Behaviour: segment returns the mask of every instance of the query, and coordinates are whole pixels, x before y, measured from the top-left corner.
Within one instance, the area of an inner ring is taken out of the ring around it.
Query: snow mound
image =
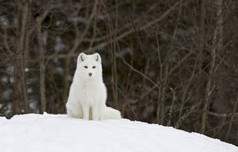
[[[4,117],[0,117],[0,146],[1,152],[238,152],[238,147],[231,144],[226,143],[219,140],[210,138],[206,136],[195,133],[190,133],[170,127],[166,127],[155,124],[149,124],[141,122],[126,120],[128,119],[116,120],[92,121],[70,118],[65,115],[56,115],[46,114],[42,115],[36,114],[29,114],[25,115],[18,115],[9,120],[5,119]]]

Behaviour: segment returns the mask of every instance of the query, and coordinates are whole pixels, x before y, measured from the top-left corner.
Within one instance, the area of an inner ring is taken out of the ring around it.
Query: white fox
[[[107,94],[106,87],[103,81],[102,74],[101,56],[97,53],[91,55],[87,55],[81,52],[77,59],[77,65],[72,84],[71,85],[68,100],[66,104],[67,114],[69,117],[80,118],[88,120],[92,120],[115,119],[121,119],[121,113],[117,110],[106,106],[106,102]]]

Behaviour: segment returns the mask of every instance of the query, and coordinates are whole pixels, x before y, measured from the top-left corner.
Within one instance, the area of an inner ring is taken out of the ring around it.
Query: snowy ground
[[[18,115],[9,120],[5,119],[4,117],[0,117],[0,151],[3,152],[238,152],[238,147],[230,144],[195,133],[190,133],[170,127],[166,127],[154,124],[150,124],[127,120],[128,119],[116,120],[91,121],[69,118],[65,115],[56,115],[46,114],[42,115],[34,114],[29,114],[27,115]]]

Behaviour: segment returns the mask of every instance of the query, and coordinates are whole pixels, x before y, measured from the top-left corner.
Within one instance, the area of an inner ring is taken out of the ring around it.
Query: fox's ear
[[[80,53],[77,60],[79,62],[83,62],[86,58],[86,54],[84,53]]]
[[[101,56],[97,53],[95,53],[94,56],[96,61],[101,63]]]

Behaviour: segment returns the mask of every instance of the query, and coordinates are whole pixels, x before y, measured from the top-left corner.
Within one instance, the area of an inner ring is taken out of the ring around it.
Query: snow
[[[60,115],[46,114],[46,113],[42,115],[38,114],[17,115],[9,120],[4,117],[0,117],[0,152],[80,152],[155,152],[238,152],[238,147],[228,143],[223,142],[217,139],[213,139],[197,133],[190,133],[170,127],[161,126],[156,124],[151,124],[135,121],[131,121],[126,119],[118,120],[89,121],[75,118],[70,118],[65,115]]]

